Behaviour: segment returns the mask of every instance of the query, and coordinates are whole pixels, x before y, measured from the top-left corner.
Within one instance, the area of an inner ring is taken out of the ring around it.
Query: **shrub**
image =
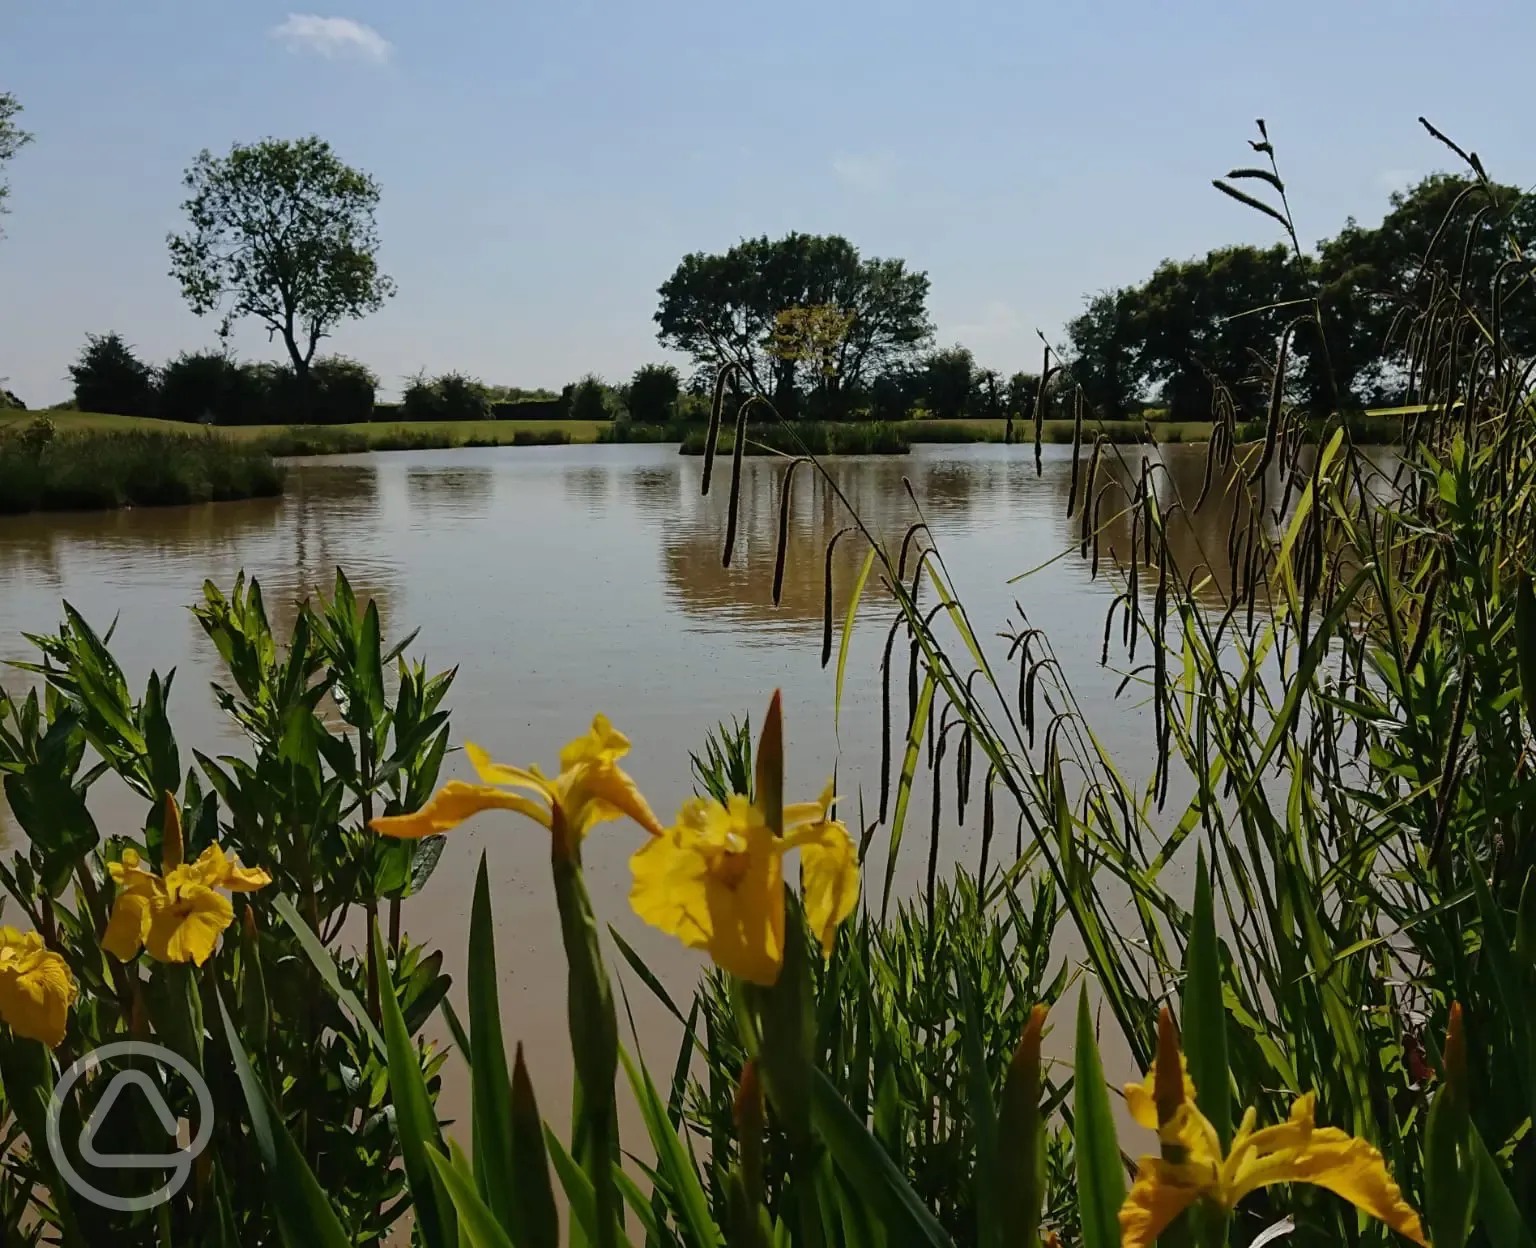
[[[403,395],[401,413],[407,421],[452,421],[489,419],[492,413],[487,388],[477,380],[456,372],[449,372],[429,380],[423,373],[412,378]]]
[[[593,374],[588,374],[578,382],[567,385],[563,391],[561,398],[563,413],[567,418],[594,421],[611,420],[618,405],[612,390]]]
[[[366,423],[373,417],[378,378],[367,366],[358,361],[342,356],[327,356],[314,361],[310,370],[312,393],[312,415],[318,424]]]
[[[629,419],[642,423],[667,424],[676,416],[681,387],[678,371],[670,364],[649,364],[637,369],[627,388],[626,407]]]
[[[535,430],[519,429],[513,433],[512,446],[523,446],[567,445],[572,440],[569,431],[562,429]]]
[[[259,423],[265,415],[265,396],[261,378],[254,369],[239,363],[222,352],[205,351],[196,353],[183,353],[160,369],[156,413],[162,418],[181,422],[226,425]]]
[[[79,410],[133,416],[144,416],[152,413],[155,400],[154,370],[137,357],[133,350],[116,332],[101,335],[89,334],[78,359],[69,369],[74,385],[76,406]]]
[[[27,405],[17,396],[7,389],[0,387],[0,410],[27,410]]]

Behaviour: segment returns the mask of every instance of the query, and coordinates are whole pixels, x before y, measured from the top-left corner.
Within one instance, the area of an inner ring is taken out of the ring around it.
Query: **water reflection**
[[[613,472],[601,467],[566,468],[562,478],[567,497],[590,505],[606,503],[613,481]]]
[[[496,476],[489,467],[455,467],[451,468],[413,467],[406,472],[407,489],[413,506],[419,502],[435,508],[441,506],[468,514],[478,513],[493,494]]]
[[[633,772],[658,811],[674,811],[688,793],[687,756],[709,724],[749,711],[757,715],[775,686],[784,689],[792,789],[814,794],[834,767],[852,804],[879,791],[880,657],[891,605],[874,582],[851,643],[839,729],[831,724],[832,674],[819,666],[826,545],[850,521],[837,490],[893,550],[921,508],[983,643],[1020,605],[1046,631],[1104,747],[1138,774],[1150,728],[1150,712],[1113,697],[1117,677],[1097,667],[1103,614],[1117,588],[1077,556],[1078,524],[1064,514],[1072,474],[1068,447],[1047,447],[1037,477],[1032,447],[919,447],[909,456],[829,460],[835,491],[804,467],[794,480],[783,596],[771,601],[783,462],[753,458],[744,462],[733,564],[722,566],[730,465],[720,465],[710,496],[699,494],[701,462],[663,446],[590,446],[406,452],[294,463],[283,499],[209,507],[0,519],[0,660],[32,657],[20,633],[53,630],[64,597],[102,627],[121,613],[113,647],[136,690],[151,670],[181,669],[170,711],[181,744],[215,753],[240,745],[206,691],[222,675],[217,654],[189,612],[207,578],[226,590],[240,570],[260,579],[276,631],[289,632],[301,600],[345,568],[359,596],[379,601],[389,637],[422,627],[412,652],[434,669],[461,666],[448,700],[454,741],[479,740],[508,760],[552,762],[556,748],[600,709],[634,739]],[[445,949],[449,971],[462,975],[465,906],[482,846],[490,852],[505,993],[551,1104],[561,1104],[560,1065],[566,1060],[558,938],[547,881],[547,845],[487,820],[454,836],[428,891],[406,911],[412,936]],[[686,986],[698,962],[633,921],[626,904],[629,844],[594,837],[587,869],[596,905],[657,969]],[[1175,522],[1169,539],[1186,567],[1207,558],[1222,581],[1226,535],[1246,502],[1216,489],[1199,515]],[[1203,447],[1169,447],[1157,453],[1156,489],[1194,501],[1204,473]],[[839,626],[865,550],[850,533],[834,548],[834,617]],[[100,790],[102,827],[142,826],[143,807]],[[1103,550],[1129,555],[1130,529],[1105,501]],[[953,834],[954,855],[974,861],[976,820]],[[468,1091],[450,1063],[449,1112],[461,1117]],[[913,794],[912,827],[924,826],[926,794]],[[443,774],[469,778],[461,757],[449,756]],[[1136,448],[1123,448],[1131,478],[1140,474]]]

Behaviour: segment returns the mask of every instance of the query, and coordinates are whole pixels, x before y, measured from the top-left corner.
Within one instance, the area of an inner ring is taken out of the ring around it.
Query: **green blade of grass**
[[[471,1066],[471,1083],[474,1111],[472,1120],[474,1179],[480,1198],[491,1209],[500,1228],[511,1236],[517,1217],[512,1159],[512,1096],[501,1023],[487,857],[482,852],[473,893],[468,950],[468,994],[470,1041],[475,1058]]]
[[[1077,1021],[1074,1087],[1074,1147],[1083,1248],[1118,1248],[1121,1241],[1118,1213],[1125,1200],[1126,1191],[1114,1121],[1093,1028],[1085,983],[1080,992]]]
[[[638,1067],[626,1050],[620,1047],[619,1056],[656,1154],[658,1171],[665,1180],[670,1194],[670,1202],[690,1248],[714,1248],[723,1242],[719,1230],[711,1218],[708,1198],[698,1177],[692,1158],[667,1117],[667,1110],[643,1064]]]
[[[812,1073],[811,1088],[812,1117],[817,1131],[837,1164],[861,1198],[887,1228],[893,1243],[919,1248],[953,1248],[952,1241],[878,1143],[848,1107],[824,1072],[816,1068]]]
[[[897,797],[892,823],[882,895],[881,918],[882,924],[887,914],[897,861],[903,836],[911,789],[917,768],[923,734],[930,712],[936,685],[935,675],[930,667],[923,682],[910,729],[898,782]]]
[[[372,1021],[359,999],[343,983],[333,958],[288,897],[284,895],[274,899],[273,907],[294,932],[295,936],[331,992],[347,1009],[353,1019],[374,1043],[379,1054],[386,1053],[386,1045],[382,1034]]]
[[[1230,1075],[1226,1038],[1226,1014],[1222,995],[1220,953],[1215,929],[1213,899],[1207,862],[1202,845],[1198,852],[1196,888],[1192,932],[1185,954],[1185,977],[1182,1006],[1182,1032],[1190,1076],[1195,1085],[1197,1105],[1215,1128],[1224,1149],[1232,1142]]]
[[[834,736],[838,735],[847,656],[856,619],[864,590],[875,561],[876,551],[872,545],[867,553],[854,584],[849,602],[845,613],[836,666],[834,701]]]
[[[467,1244],[467,1248],[515,1248],[514,1243],[500,1225],[496,1216],[476,1192],[474,1184],[443,1155],[432,1149],[426,1153],[438,1179],[456,1210],[459,1230],[462,1237],[461,1245]]]
[[[443,1153],[442,1138],[414,1045],[409,1035],[391,983],[380,982],[380,1012],[388,1059],[389,1082],[401,1154],[416,1214],[416,1223],[427,1248],[457,1248],[457,1230],[453,1209],[427,1156],[432,1151]],[[387,952],[375,922],[371,934],[381,981],[386,981]]]

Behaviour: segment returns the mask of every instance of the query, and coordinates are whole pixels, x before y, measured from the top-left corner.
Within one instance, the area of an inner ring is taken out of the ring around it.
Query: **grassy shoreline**
[[[203,427],[150,418],[71,412],[6,412],[0,415],[0,438],[12,427],[23,427],[41,414],[52,420],[60,435],[130,433],[196,438],[210,436],[240,445],[255,445],[278,457],[466,447],[635,442],[680,442],[683,454],[702,454],[704,428],[626,426],[606,421],[561,419],[359,423],[322,426],[266,425]],[[894,422],[833,422],[800,426],[800,433],[815,454],[904,453],[915,444],[1003,443],[1009,422],[993,418],[925,419]],[[1211,422],[1123,421],[1084,422],[1085,441],[1100,431],[1109,441],[1127,443],[1143,440],[1149,431],[1158,443],[1202,443],[1210,438]],[[1357,442],[1390,444],[1400,437],[1401,416],[1408,408],[1352,416],[1349,421]],[[1069,420],[1046,420],[1041,441],[1053,444],[1071,443],[1074,424]],[[751,441],[788,451],[793,444],[765,423],[751,427]],[[1012,421],[1012,441],[1025,445],[1035,438],[1032,421]],[[1244,427],[1239,440],[1262,438],[1262,428]],[[732,432],[722,429],[719,450],[729,452]]]
[[[260,447],[213,436],[188,436],[146,431],[91,432],[87,431],[56,432],[41,422],[10,433],[0,429],[0,514],[58,511],[109,510],[127,507],[172,506],[278,496],[282,493],[285,469]]]

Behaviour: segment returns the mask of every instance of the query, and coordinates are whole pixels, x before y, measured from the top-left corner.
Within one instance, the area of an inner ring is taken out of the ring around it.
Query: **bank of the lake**
[[[168,506],[271,497],[282,493],[285,469],[264,448],[211,434],[175,434],[147,431],[60,432],[47,420],[33,420],[17,429],[0,430],[0,513],[15,514],[37,511],[103,510],[127,507]]]

